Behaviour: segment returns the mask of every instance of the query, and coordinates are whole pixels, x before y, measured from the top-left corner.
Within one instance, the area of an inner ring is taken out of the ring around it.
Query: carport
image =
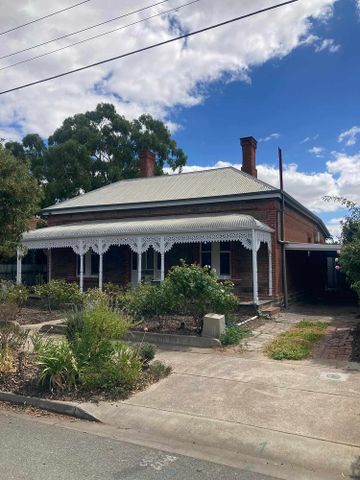
[[[343,273],[335,268],[336,261],[341,245],[327,244],[301,243],[288,243],[285,247],[286,252],[287,278],[288,293],[290,300],[303,297],[312,300],[332,300],[337,301],[341,300],[346,301],[353,300],[355,297]]]

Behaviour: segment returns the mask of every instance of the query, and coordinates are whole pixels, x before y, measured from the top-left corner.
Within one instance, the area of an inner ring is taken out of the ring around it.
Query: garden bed
[[[38,382],[39,374],[39,369],[35,362],[35,356],[27,353],[23,367],[20,372],[17,368],[9,372],[0,372],[0,391],[15,393],[20,395],[50,399],[50,400],[71,401],[94,401],[122,399],[128,398],[131,394],[144,389],[160,380],[160,379],[151,374],[148,369],[144,369],[136,385],[131,391],[127,390],[119,391],[115,394],[112,392],[101,391],[95,392],[88,392],[77,389],[66,391],[57,390],[53,392],[41,387]],[[14,364],[18,365],[18,354],[15,354]]]
[[[49,312],[48,310],[44,310],[37,308],[27,307],[23,307],[16,316],[16,320],[20,325],[33,324],[38,324],[60,319],[62,318],[62,314],[59,312]]]
[[[192,316],[173,315],[169,315],[160,318],[146,319],[135,324],[135,326],[131,328],[131,331],[139,332],[160,333],[165,334],[188,335],[193,336],[195,335],[200,336],[196,323]],[[248,319],[250,315],[246,314],[236,313],[228,316],[227,323],[236,323],[244,321]],[[253,321],[258,322],[262,325],[265,320],[257,319]],[[249,322],[252,328],[253,322]]]

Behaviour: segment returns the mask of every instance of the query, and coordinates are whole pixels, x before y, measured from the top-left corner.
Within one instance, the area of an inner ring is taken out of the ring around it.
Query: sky
[[[0,96],[0,139],[19,139],[26,134],[36,132],[45,138],[68,116],[94,108],[98,102],[113,102],[119,113],[131,118],[147,112],[166,122],[178,143],[189,157],[185,171],[231,165],[241,167],[240,137],[253,136],[258,140],[257,161],[259,178],[277,187],[277,147],[282,147],[285,167],[285,189],[321,217],[336,236],[340,230],[340,221],[346,212],[336,204],[322,201],[323,195],[340,195],[360,204],[360,0],[301,0],[296,3],[181,41],[63,78]],[[201,0],[186,6],[189,0],[169,0],[157,6],[73,36],[0,60],[0,91],[132,50],[186,32],[272,5],[277,0]],[[0,57],[152,4],[157,0],[92,0],[76,8],[1,36]],[[61,5],[54,0],[3,0],[0,32],[59,9]],[[116,32],[10,68],[2,68],[118,27]],[[182,5],[178,11],[145,20],[151,16]],[[61,8],[77,3],[73,0],[63,0]],[[145,21],[129,27],[125,25],[139,20]]]

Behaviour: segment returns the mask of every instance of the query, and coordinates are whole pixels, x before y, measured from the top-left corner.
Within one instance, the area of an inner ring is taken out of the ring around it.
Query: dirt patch
[[[43,323],[55,320],[61,319],[62,315],[58,312],[49,312],[49,311],[36,308],[24,307],[20,311],[16,316],[16,321],[21,325],[32,324],[36,324]]]

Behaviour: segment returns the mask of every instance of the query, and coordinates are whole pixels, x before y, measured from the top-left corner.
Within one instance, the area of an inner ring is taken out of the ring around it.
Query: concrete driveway
[[[360,478],[355,476],[360,454],[360,366],[344,362],[327,362],[322,359],[297,362],[273,361],[263,356],[261,346],[272,335],[264,332],[254,338],[255,343],[242,353],[227,353],[201,349],[160,351],[157,358],[173,366],[173,372],[168,378],[133,396],[129,400],[115,404],[90,404],[86,407],[104,422],[132,432],[147,434],[166,446],[180,444],[190,446],[193,451],[209,449],[224,457],[231,455],[242,455],[255,470],[261,471],[261,466],[275,469],[271,473],[281,478],[304,479],[327,478]],[[273,328],[276,333],[287,328],[290,324],[307,317],[303,311],[300,316],[295,312],[276,322],[267,323],[267,328]]]

